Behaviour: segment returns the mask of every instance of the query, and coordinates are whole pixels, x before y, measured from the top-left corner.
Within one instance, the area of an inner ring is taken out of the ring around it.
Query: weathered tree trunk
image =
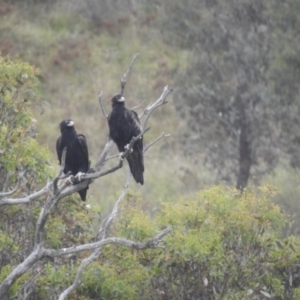
[[[239,149],[239,170],[237,180],[236,188],[240,190],[242,190],[247,186],[250,174],[251,164],[252,166],[252,160],[251,156],[252,152],[250,140],[250,128],[245,111],[244,105],[243,104],[241,100],[240,103],[240,126]]]

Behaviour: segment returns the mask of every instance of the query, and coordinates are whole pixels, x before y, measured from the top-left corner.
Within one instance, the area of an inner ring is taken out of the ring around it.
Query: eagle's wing
[[[143,130],[139,120],[138,116],[136,112],[131,110],[126,110],[125,113],[125,117],[127,121],[128,127],[129,133],[128,131],[128,136],[132,137],[130,138],[138,136]],[[141,139],[142,141],[142,138]]]
[[[61,149],[61,136],[57,139],[56,144],[56,150],[59,161],[59,164],[61,164],[62,150],[64,149]]]
[[[144,162],[143,159],[143,136],[141,136],[141,138],[136,141],[133,148],[133,152],[128,158],[128,159],[132,173],[137,181],[137,182],[141,182],[142,185],[143,183]],[[139,118],[136,112],[131,110],[126,111],[126,118],[128,121],[131,132],[131,136],[134,137],[138,136],[143,130],[143,129],[140,123]]]
[[[79,134],[77,135],[78,137],[78,141],[79,139],[80,146],[84,155],[85,160],[88,168],[89,166],[89,158],[88,149],[85,136],[83,134]]]
[[[133,127],[135,132],[133,133],[137,134],[135,136],[139,135],[143,130],[142,125],[141,127],[140,121],[138,115],[135,111],[131,110],[130,113],[131,113],[129,119],[132,119],[132,125]]]

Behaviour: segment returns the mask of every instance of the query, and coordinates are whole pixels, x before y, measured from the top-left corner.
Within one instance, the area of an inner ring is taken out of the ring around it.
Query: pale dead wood
[[[98,100],[103,114],[106,118],[107,120],[108,118],[108,116],[106,112],[105,111],[102,101],[103,92],[101,91],[98,97]]]
[[[140,53],[135,53],[133,57],[128,69],[127,70],[123,75],[120,80],[121,84],[121,94],[123,95],[126,84],[130,73],[132,69],[133,65],[139,54]]]
[[[44,187],[40,190],[32,194],[25,197],[19,198],[4,198],[0,200],[0,206],[5,205],[11,205],[24,204],[28,203],[34,199],[35,199],[47,193],[52,185],[52,182],[48,182],[50,183],[47,183],[45,187]]]
[[[134,110],[142,106],[146,101],[147,100],[143,100],[141,103],[131,108],[130,110]]]
[[[113,237],[109,237],[97,242],[93,243],[76,246],[57,250],[47,249],[43,249],[43,255],[50,257],[61,257],[61,256],[73,254],[89,250],[94,250],[109,244],[119,244],[128,247],[136,249],[141,250],[148,248],[156,248],[163,237],[167,234],[172,231],[171,227],[167,227],[158,234],[150,239],[146,242],[142,243],[129,240],[123,238]]]
[[[169,86],[165,86],[163,91],[161,95],[154,103],[147,106],[146,108],[139,116],[140,120],[144,115],[147,115],[146,119],[144,122],[143,127],[145,128],[150,117],[154,110],[158,108],[160,106],[164,105],[168,103],[166,100],[167,96],[173,91],[173,89],[168,87]]]
[[[163,138],[168,137],[172,134],[165,134],[164,131],[161,135],[151,142],[145,147],[143,151],[144,153],[152,146],[157,142]]]
[[[76,277],[73,283],[66,290],[62,292],[59,298],[59,300],[65,299],[66,295],[67,296],[74,290],[78,287],[81,281],[82,274],[85,268],[92,262],[98,258],[101,253],[103,245],[99,245],[98,247],[94,248],[95,249],[93,253],[82,261],[77,271]],[[126,185],[118,200],[114,206],[113,210],[109,216],[102,221],[100,225],[100,230],[99,228],[98,233],[101,232],[102,236],[100,242],[104,241],[106,237],[111,223],[118,211],[119,203],[122,201],[126,194],[128,190],[130,177],[128,177]]]

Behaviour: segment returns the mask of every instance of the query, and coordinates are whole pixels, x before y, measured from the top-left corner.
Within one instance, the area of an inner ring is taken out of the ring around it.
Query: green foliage
[[[17,198],[33,192],[46,182],[46,179],[53,175],[53,171],[49,163],[51,155],[49,150],[45,147],[40,145],[36,140],[36,131],[32,114],[32,106],[40,104],[39,95],[37,88],[39,82],[42,78],[37,69],[21,61],[13,61],[8,58],[0,57],[0,192],[5,192],[14,188],[19,178],[21,179],[15,193],[11,194],[10,197]],[[23,261],[25,256],[33,249],[32,238],[35,231],[35,225],[42,203],[41,199],[38,199],[27,205],[17,206],[2,206],[0,212],[0,250],[1,254],[0,265],[0,282],[11,272],[15,265]],[[30,274],[25,274],[16,281],[10,290],[10,294],[14,295],[22,289],[24,285],[30,278]]]
[[[284,211],[288,216],[289,221],[286,225],[284,232],[286,236],[290,235],[294,235],[298,236],[300,232],[299,230],[300,226],[300,221],[299,217],[300,213],[299,198],[300,197],[299,172],[289,166],[286,165],[284,169],[276,168],[272,175],[268,176],[263,182],[269,182],[274,185],[278,187],[278,194],[274,197],[273,201],[277,204],[281,206]]]
[[[285,218],[279,207],[269,200],[278,192],[271,186],[265,186],[256,191],[249,190],[241,195],[236,189],[219,186],[204,189],[193,195],[173,203],[161,203],[161,210],[152,219],[142,211],[142,200],[138,195],[130,194],[122,208],[121,213],[113,228],[113,235],[144,242],[162,228],[172,225],[173,232],[165,237],[162,248],[139,251],[115,245],[111,245],[103,249],[101,258],[90,266],[85,272],[82,286],[78,289],[78,299],[84,295],[96,299],[202,299],[204,295],[221,299],[261,299],[256,295],[270,295],[275,299],[292,299],[298,292],[286,283],[291,279],[287,275],[299,260],[300,241],[297,237],[283,238],[281,232],[285,224]]]
[[[66,286],[71,284],[71,279],[74,274],[71,269],[67,265],[61,264],[56,266],[50,263],[45,263],[43,266],[43,271],[41,275],[37,280],[36,283],[38,286],[38,299],[48,299],[52,296],[59,292],[59,290]]]
[[[147,271],[132,252],[112,247],[107,247],[104,257],[109,259],[107,262],[95,263],[86,270],[83,277],[83,285],[78,289],[79,295],[88,295],[91,297],[99,297],[98,299],[139,299],[139,289],[146,289],[149,281],[149,274]],[[117,255],[113,255],[117,251]]]
[[[39,80],[37,76],[40,76],[38,70],[28,64],[21,61],[12,61],[8,58],[0,57],[0,191],[6,191],[15,187],[18,178],[21,174],[22,180],[16,192],[10,197],[17,197],[25,193],[31,193],[53,173],[49,165],[50,153],[48,149],[38,144],[35,138],[36,132],[31,111],[33,105],[38,103],[38,92],[37,88]],[[0,246],[2,254],[0,264],[0,273],[5,274],[17,264],[24,259],[24,253],[28,253],[32,246],[32,239],[31,237],[34,232],[34,226],[37,216],[36,211],[38,211],[41,203],[37,201],[26,206],[7,206],[1,209],[0,214]],[[16,282],[11,290],[11,294],[18,290],[27,276],[24,276]]]
[[[165,239],[167,245],[164,252],[165,261],[161,261],[163,267],[159,270],[161,274],[157,279],[157,288],[162,290],[158,279],[163,277],[169,284],[173,282],[175,286],[169,286],[168,294],[177,299],[176,295],[180,292],[182,297],[195,296],[200,298],[214,287],[217,296],[228,294],[227,299],[241,299],[246,298],[246,292],[258,284],[261,288],[265,285],[276,295],[278,286],[283,288],[284,283],[280,277],[279,282],[274,274],[275,264],[271,266],[269,260],[277,261],[277,249],[276,242],[280,235],[280,230],[284,224],[284,218],[280,211],[279,207],[271,203],[269,199],[274,190],[267,187],[262,193],[257,195],[251,191],[247,191],[244,195],[240,195],[236,190],[222,187],[214,187],[200,192],[190,199],[185,199],[173,205],[169,204],[165,205],[159,218],[162,226],[173,223],[174,233]],[[239,286],[244,292],[236,290],[235,286]],[[278,250],[282,255],[284,251]]]
[[[99,221],[99,208],[92,206],[89,208],[85,207],[86,204],[79,200],[75,201],[75,195],[65,199],[60,203],[59,208],[54,211],[51,215],[46,225],[47,238],[46,242],[46,246],[50,248],[70,247],[75,244],[82,244],[89,241],[93,238],[94,228],[93,230],[94,223]]]
[[[29,278],[28,274],[25,274],[19,278],[12,286],[9,292],[9,295],[12,296],[18,293],[22,288],[26,282]],[[6,276],[8,276],[12,270],[12,266],[8,264],[1,268],[0,277],[0,282],[6,278]]]
[[[51,215],[46,225],[46,238],[45,247],[53,249],[71,247],[75,245],[83,244],[91,242],[94,235],[94,226],[99,223],[99,209],[94,206],[88,206],[77,198],[71,196],[61,201],[58,206]],[[88,255],[88,251],[71,256],[58,258],[51,262],[47,261],[38,262],[32,270],[32,274],[40,273],[34,280],[38,297],[44,297],[41,299],[48,299],[55,296],[65,288],[72,283],[81,260]],[[80,297],[76,299],[82,299]]]
[[[44,181],[52,172],[49,166],[49,160],[50,154],[48,149],[39,145],[35,139],[36,132],[32,115],[31,108],[33,104],[38,104],[37,98],[38,94],[37,87],[39,80],[38,70],[28,64],[21,61],[14,62],[6,58],[0,56],[0,142],[1,146],[0,153],[0,171],[3,178],[8,173],[22,171],[37,182]],[[0,181],[0,187],[3,187],[4,180]]]
[[[48,149],[38,144],[35,138],[36,132],[31,111],[32,105],[38,103],[37,97],[38,95],[37,87],[38,83],[38,70],[28,64],[21,61],[14,62],[7,58],[0,56],[0,161],[0,191],[10,189],[15,186],[19,173],[22,173],[22,179],[20,187],[13,196],[17,196],[23,192],[30,193],[37,187],[36,184],[43,182],[44,184],[45,179],[53,174],[49,164],[50,153]],[[11,222],[15,217],[30,214],[27,207],[6,207],[3,211],[0,220],[2,237],[6,236],[6,243],[2,244],[2,247],[7,247],[14,237],[14,229],[18,227],[22,222]],[[10,250],[17,250],[18,247],[14,244]]]

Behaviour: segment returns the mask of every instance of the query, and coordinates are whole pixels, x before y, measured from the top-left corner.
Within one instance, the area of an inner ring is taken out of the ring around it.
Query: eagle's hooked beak
[[[124,102],[125,100],[124,96],[123,96],[119,98],[118,101],[119,102]]]
[[[67,126],[72,127],[70,126],[74,126],[74,123],[71,119],[69,122],[68,120]]]

